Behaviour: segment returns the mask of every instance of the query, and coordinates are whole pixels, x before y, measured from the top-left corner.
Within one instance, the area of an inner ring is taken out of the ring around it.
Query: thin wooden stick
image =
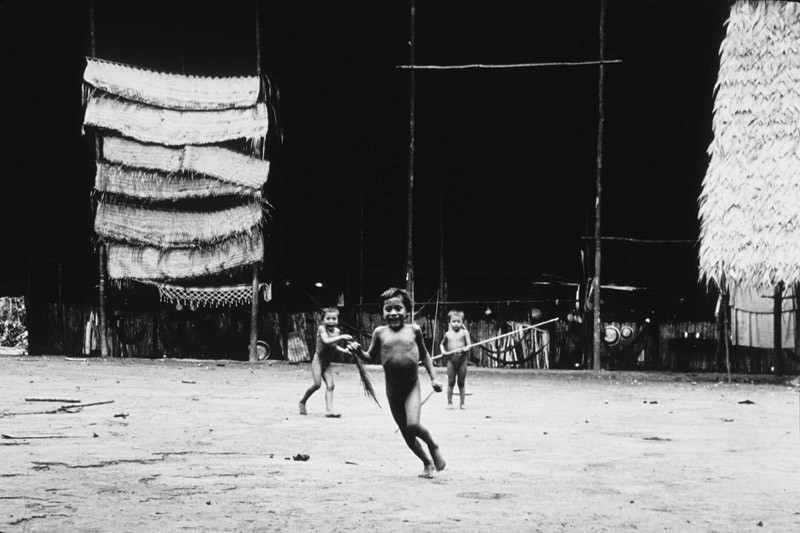
[[[70,403],[80,403],[81,400],[70,399],[48,398],[25,398],[25,401],[30,402],[49,402]]]
[[[594,60],[592,61],[558,62],[544,62],[524,63],[502,64],[483,64],[479,63],[454,65],[399,65],[395,67],[399,69],[422,70],[446,70],[469,69],[496,69],[519,68],[566,66],[587,66],[617,63],[622,63],[622,60]]]
[[[425,398],[420,404],[420,407],[422,407],[431,397],[434,393],[436,391],[432,390],[431,390],[427,396]],[[401,428],[397,428],[395,431],[395,433],[399,432]]]
[[[520,333],[523,331],[541,326],[558,320],[558,318],[556,317],[543,322],[531,325],[503,334],[480,341],[472,343],[464,347],[444,352],[430,359],[437,359],[444,356],[464,350],[508,336]]]

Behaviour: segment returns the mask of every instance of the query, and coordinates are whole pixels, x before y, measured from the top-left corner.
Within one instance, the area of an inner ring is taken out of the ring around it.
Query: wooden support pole
[[[357,311],[358,337],[358,341],[363,344],[364,340],[361,334],[363,330],[363,310],[365,286],[365,195],[365,186],[362,184],[360,199],[360,236],[359,259],[359,303]]]
[[[411,320],[414,321],[414,279],[413,256],[413,202],[414,180],[415,138],[415,72],[412,68],[410,72],[410,120],[409,124],[410,130],[408,184],[407,211],[407,245],[406,268],[406,289],[410,296],[412,304],[411,315]],[[410,15],[410,64],[415,65],[415,0],[411,0]]]
[[[601,219],[602,177],[604,118],[604,89],[605,67],[603,62],[605,55],[605,22],[606,0],[601,0],[599,31],[599,52],[598,113],[597,159],[596,174],[595,224],[594,231],[595,243],[594,276],[593,282],[594,286],[593,333],[593,369],[596,371],[601,369],[600,341],[602,332],[601,305]]]
[[[107,320],[106,313],[106,248],[104,243],[100,242],[97,247],[98,251],[98,291],[99,323],[99,337],[101,357],[108,357],[109,353]],[[90,53],[92,58],[96,58],[96,44],[94,0],[90,0],[89,7]],[[95,158],[98,162],[100,158],[100,141],[99,136],[95,133],[94,137],[95,147]]]
[[[772,371],[776,377],[783,376],[782,336],[782,320],[783,294],[784,286],[783,282],[779,282],[775,287],[774,292],[774,305],[773,309],[774,329],[774,349]]]
[[[252,297],[251,314],[250,331],[249,354],[249,361],[252,362],[257,361],[257,344],[258,322],[259,300],[258,302],[259,290],[259,277],[258,279],[259,263],[254,263],[252,269]]]
[[[99,282],[98,286],[99,306],[99,337],[101,357],[108,357],[109,353],[107,327],[106,304],[106,252],[105,243],[98,243],[98,262]]]

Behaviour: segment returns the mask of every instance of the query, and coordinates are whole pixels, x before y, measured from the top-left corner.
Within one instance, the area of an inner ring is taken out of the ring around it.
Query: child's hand
[[[435,378],[432,378],[431,383],[433,390],[438,393],[438,392],[442,392],[442,386],[440,382]]]
[[[341,334],[341,338],[346,341],[349,342],[353,340],[353,338],[351,335],[347,334],[343,334],[342,336]]]

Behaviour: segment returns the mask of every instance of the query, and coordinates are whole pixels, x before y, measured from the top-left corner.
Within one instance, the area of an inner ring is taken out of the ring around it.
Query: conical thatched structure
[[[701,226],[699,257],[699,274],[706,282],[764,289],[782,282],[788,285],[800,282],[800,5],[789,2],[755,2],[739,1],[732,6],[725,39],[722,44],[713,120],[714,139],[709,148],[710,160],[699,202]]]

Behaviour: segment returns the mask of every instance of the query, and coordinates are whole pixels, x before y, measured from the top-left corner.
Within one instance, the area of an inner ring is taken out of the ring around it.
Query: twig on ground
[[[70,403],[80,403],[81,400],[70,399],[48,398],[25,398],[25,401],[30,402],[49,402]]]

